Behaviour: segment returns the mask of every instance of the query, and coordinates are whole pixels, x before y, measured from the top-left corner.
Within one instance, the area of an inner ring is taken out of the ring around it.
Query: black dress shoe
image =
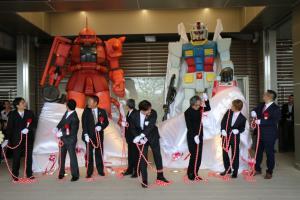
[[[99,176],[105,176],[105,173],[104,172],[100,172],[99,174],[98,172]]]
[[[254,175],[253,173],[254,176],[259,175],[263,174],[262,173],[261,171],[255,171]]]
[[[133,173],[131,176],[131,178],[137,178],[138,177],[137,173]]]
[[[79,177],[72,177],[71,180],[71,182],[74,182],[79,180]]]
[[[122,173],[122,175],[127,176],[127,175],[131,175],[133,173],[131,171],[127,170],[126,171]]]
[[[189,180],[194,181],[195,180],[195,176],[192,174],[188,174],[187,176]]]
[[[19,181],[19,178],[18,177],[13,177],[13,181],[17,181],[15,182]]]
[[[91,178],[93,176],[91,175],[86,175],[86,178]]]
[[[169,182],[165,177],[157,177],[157,180],[159,180],[166,183],[170,183]]]
[[[30,176],[29,179],[31,180],[35,180],[35,177],[34,176]]]
[[[227,170],[223,171],[225,172],[220,173],[220,176],[225,176],[226,174],[230,174],[231,174],[231,170],[228,171],[228,173],[227,172]]]
[[[237,178],[237,173],[233,173],[231,176],[231,178]]]
[[[144,182],[140,185],[144,188],[148,188],[148,183],[146,182]]]
[[[64,175],[60,175],[59,174],[58,179],[63,179],[64,177]]]

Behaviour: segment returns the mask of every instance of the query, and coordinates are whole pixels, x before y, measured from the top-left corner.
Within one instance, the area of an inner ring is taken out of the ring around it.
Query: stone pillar
[[[295,127],[295,164],[296,168],[300,169],[300,22],[300,5],[299,5],[293,10],[292,21],[292,29],[293,49],[293,53],[294,65],[293,69],[294,79],[294,100],[295,124],[294,129]]]

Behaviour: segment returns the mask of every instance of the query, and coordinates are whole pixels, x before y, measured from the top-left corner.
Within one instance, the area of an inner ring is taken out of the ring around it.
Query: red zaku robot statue
[[[43,88],[43,95],[46,100],[52,102],[57,101],[60,94],[59,93],[58,87],[62,79],[69,73],[71,74],[66,87],[67,95],[67,99],[74,99],[79,107],[84,109],[86,96],[95,95],[100,98],[99,106],[111,114],[111,103],[115,104],[118,108],[118,101],[110,97],[109,86],[106,76],[112,81],[112,89],[116,96],[120,97],[124,97],[125,93],[125,86],[124,73],[122,69],[120,69],[119,60],[122,55],[122,47],[125,37],[116,38],[112,38],[104,42],[100,38],[99,39],[94,31],[86,26],[87,27],[81,30],[78,37],[73,41],[63,37],[55,37],[50,52],[47,62],[40,84]],[[48,76],[48,83],[46,86],[46,80]]]

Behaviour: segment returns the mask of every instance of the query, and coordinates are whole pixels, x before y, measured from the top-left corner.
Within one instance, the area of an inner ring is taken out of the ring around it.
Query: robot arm
[[[125,95],[125,88],[124,71],[120,68],[119,63],[119,59],[122,55],[122,45],[125,40],[125,37],[121,37],[119,38],[112,38],[107,41],[105,41],[107,60],[109,61],[110,68],[109,77],[113,84],[112,89],[115,94],[119,97],[124,97]]]
[[[69,40],[63,37],[55,37],[50,52],[42,78],[40,82],[40,86],[44,86],[46,81],[47,76],[49,75],[49,85],[53,85],[57,88],[61,80],[64,76],[65,75],[65,71],[61,69],[66,63],[71,47],[71,40]]]
[[[230,54],[231,38],[219,38],[217,41],[218,51],[220,56],[221,66],[222,69],[221,70],[220,77],[221,75],[221,82],[230,82],[233,80],[233,76],[234,70],[233,72],[234,67],[232,62],[230,58]]]
[[[44,96],[46,100],[51,101],[56,100],[58,97],[59,93],[57,88],[59,84],[65,75],[67,70],[63,69],[67,61],[70,52],[71,46],[71,40],[67,39],[63,37],[55,37],[50,52],[40,83],[44,90]],[[46,87],[45,88],[46,80],[49,75],[48,83],[50,85]]]

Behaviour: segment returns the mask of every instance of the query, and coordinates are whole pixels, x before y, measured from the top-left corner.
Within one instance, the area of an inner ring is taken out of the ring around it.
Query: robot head
[[[208,39],[208,30],[206,26],[203,22],[197,22],[192,26],[192,30],[190,31],[191,37],[191,39],[193,42],[198,41],[203,41]]]
[[[84,28],[79,32],[79,36],[78,39],[81,44],[87,45],[91,45],[96,43],[97,41],[97,36],[95,31],[90,28],[86,27]]]

